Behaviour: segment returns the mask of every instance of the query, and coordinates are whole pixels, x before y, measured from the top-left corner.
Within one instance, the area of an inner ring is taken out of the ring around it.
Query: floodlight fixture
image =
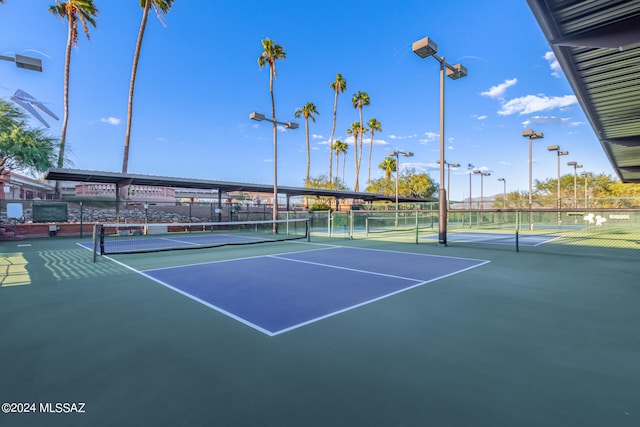
[[[468,74],[467,68],[460,64],[456,64],[451,67],[452,68],[447,67],[446,73],[447,77],[451,78],[452,80],[456,80],[463,77],[466,77]]]
[[[424,38],[412,44],[412,51],[421,58],[425,58],[433,55],[437,53],[437,44],[432,40],[428,37]]]
[[[257,112],[252,112],[251,114],[250,112],[249,118],[256,121],[261,121],[265,120],[265,115]]]
[[[558,151],[559,149],[559,145],[552,145],[547,147],[548,151]]]
[[[0,55],[0,60],[5,60],[10,62],[14,62],[18,68],[26,69],[28,70],[42,72],[42,62],[40,59],[26,56],[17,54],[13,57],[9,56]]]

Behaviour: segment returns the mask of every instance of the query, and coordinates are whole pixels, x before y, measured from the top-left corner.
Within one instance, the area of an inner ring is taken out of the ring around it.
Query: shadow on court
[[[72,425],[379,426],[399,425],[476,426],[635,426],[640,424],[640,370],[636,359],[640,352],[638,263],[628,261],[456,247],[313,238],[311,244],[283,242],[251,246],[103,257],[91,264],[91,254],[74,240],[60,238],[0,243],[0,252],[16,262],[1,264],[7,285],[0,287],[1,402],[84,402],[84,413],[0,413],[0,425]]]

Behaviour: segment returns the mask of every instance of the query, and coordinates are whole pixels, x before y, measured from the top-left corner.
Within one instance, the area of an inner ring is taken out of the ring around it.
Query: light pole
[[[567,162],[568,167],[569,166],[573,166],[574,168],[574,207],[576,208],[578,207],[577,194],[577,168],[581,168],[584,166],[582,165],[578,165],[577,162],[573,161],[571,162]]]
[[[450,195],[450,171],[451,167],[457,168],[460,167],[460,164],[454,163],[449,163],[445,161],[445,163],[447,166],[447,195]],[[440,160],[437,160],[436,163],[440,164]]]
[[[532,231],[533,229],[532,204],[532,141],[535,139],[540,139],[544,138],[543,132],[535,132],[531,129],[522,132],[522,136],[529,139],[529,230]]]
[[[272,217],[273,221],[273,234],[277,234],[278,205],[277,180],[277,144],[274,139],[274,157],[273,161],[274,165],[273,180],[274,181],[273,188],[273,213]],[[255,112],[251,112],[249,116],[250,119],[258,121],[262,121],[266,120],[272,123],[274,127],[278,124],[284,125],[286,129],[287,128],[292,129],[296,129],[299,127],[297,123],[293,122],[282,122],[266,118],[263,114]]]
[[[405,152],[397,149],[394,151],[389,153],[389,156],[396,158],[396,185],[395,189],[396,213],[395,224],[397,227],[398,223],[399,198],[399,155],[402,155],[404,157],[412,157],[414,154],[411,152]]]
[[[588,209],[588,179],[591,173],[584,171],[580,173],[585,177],[585,209]]]
[[[13,57],[9,56],[0,55],[0,60],[6,60],[4,61],[14,62],[18,68],[26,69],[28,70],[42,72],[42,62],[40,59],[16,54]]]
[[[484,209],[483,194],[483,177],[485,176],[489,176],[492,174],[488,172],[482,172],[482,171],[478,169],[474,169],[473,172],[475,174],[479,174],[481,178],[481,194],[479,206],[479,209]]]
[[[446,62],[444,57],[437,56],[437,44],[427,37],[412,43],[412,51],[420,57],[425,58],[431,56],[437,60],[440,64],[440,173],[439,206],[439,219],[438,223],[439,229],[439,244],[446,247],[447,239],[447,220],[447,197],[446,190],[444,186],[444,172],[445,160],[444,156],[445,144],[445,127],[444,104],[444,91],[445,87],[444,82],[445,70],[448,77],[454,80],[467,76],[467,68],[459,64],[451,65]]]
[[[560,213],[561,205],[561,201],[560,178],[560,157],[570,153],[567,151],[560,151],[559,145],[547,146],[548,151],[553,151],[557,152],[557,198],[558,220],[558,224],[560,225],[562,221],[561,218],[561,211]]]
[[[499,178],[496,180],[504,182],[503,183],[503,209],[507,208],[506,207],[507,194],[506,189],[506,179],[504,178]]]

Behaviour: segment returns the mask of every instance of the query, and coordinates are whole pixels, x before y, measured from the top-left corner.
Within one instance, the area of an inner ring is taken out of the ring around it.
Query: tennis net
[[[100,255],[151,252],[200,248],[208,248],[220,246],[252,244],[299,239],[309,239],[309,219],[289,219],[291,220],[228,222],[180,223],[128,224],[100,224],[93,237],[93,247],[95,252]]]

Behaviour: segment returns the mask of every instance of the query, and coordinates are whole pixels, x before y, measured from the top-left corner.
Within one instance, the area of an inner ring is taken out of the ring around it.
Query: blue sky
[[[449,63],[461,63],[468,68],[468,77],[454,81],[446,78],[446,161],[466,166],[451,173],[451,199],[464,199],[469,193],[468,163],[493,174],[484,178],[484,196],[503,192],[499,176],[507,179],[507,191],[528,190],[528,140],[520,132],[529,128],[545,133],[545,139],[534,141],[533,179],[556,178],[557,156],[545,148],[554,144],[571,153],[561,158],[561,174],[574,173],[566,161],[578,161],[587,171],[615,175],[525,0],[434,2],[419,0],[375,1],[361,0],[304,2],[243,0],[203,2],[176,0],[163,26],[154,14],[149,19],[138,70],[128,172],[133,173],[270,184],[273,176],[273,148],[270,123],[249,121],[252,110],[270,116],[269,73],[257,65],[262,39],[268,37],[284,47],[288,59],[277,63],[278,78],[274,84],[277,120],[292,121],[294,110],[312,101],[320,113],[311,125],[311,176],[327,173],[334,98],[329,85],[340,72],[347,81],[347,91],[339,96],[336,138],[350,142],[345,130],[359,117],[350,100],[354,92],[367,91],[372,102],[363,112],[364,121],[374,117],[382,123],[382,132],[375,135],[371,177],[383,175],[376,165],[395,148],[415,152],[415,157],[401,160],[401,167],[410,166],[439,180],[436,161],[439,157],[439,64],[431,58],[421,59],[411,51],[411,43],[429,35]],[[95,0],[100,12],[89,42],[82,33],[71,60],[70,111],[67,141],[73,168],[121,171],[131,65],[142,12],[137,0]],[[53,0],[8,0],[0,9],[0,54],[18,53],[43,59],[43,73],[24,71],[4,61],[0,63],[0,97],[7,99],[19,88],[38,98],[62,119],[66,25],[47,11]],[[278,138],[278,184],[302,187],[306,168],[304,120],[298,130],[280,130]],[[346,167],[346,185],[354,188],[354,149],[350,146]],[[51,135],[59,137],[62,124],[49,119]],[[360,175],[361,190],[367,175],[367,147]],[[473,177],[473,196],[480,195],[480,178]]]

